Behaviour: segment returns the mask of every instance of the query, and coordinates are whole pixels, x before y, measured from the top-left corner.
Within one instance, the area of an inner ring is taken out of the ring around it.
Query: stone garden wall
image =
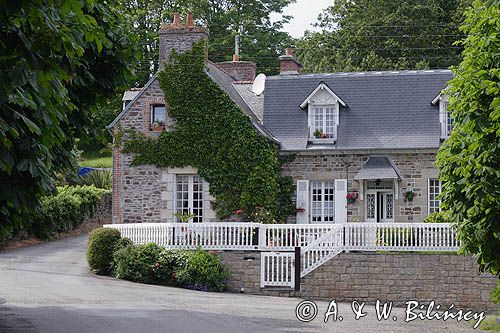
[[[500,308],[489,300],[489,295],[492,288],[496,286],[498,279],[489,274],[478,275],[475,258],[451,254],[431,254],[397,253],[386,254],[370,253],[342,253],[306,276],[301,282],[301,289],[298,293],[288,288],[260,289],[260,252],[225,251],[218,253],[231,272],[231,277],[228,283],[229,290],[233,292],[243,292],[251,294],[279,296],[292,296],[310,299],[333,300],[347,302],[355,300],[362,302],[373,303],[378,299],[383,302],[394,302],[394,305],[403,305],[405,301],[414,300],[421,302],[435,301],[446,309],[453,303],[456,308],[470,309],[476,311],[492,311]]]

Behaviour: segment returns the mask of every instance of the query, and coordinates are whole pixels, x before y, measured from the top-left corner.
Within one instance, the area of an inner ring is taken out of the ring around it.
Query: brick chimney
[[[208,42],[208,32],[205,28],[199,27],[195,25],[192,13],[187,14],[185,26],[181,21],[180,13],[175,13],[171,24],[163,23],[159,31],[160,47],[159,54],[160,68],[164,66],[164,63],[168,61],[171,51],[175,50],[180,53],[186,52],[191,49],[193,44],[203,39]]]
[[[256,74],[256,66],[254,62],[246,61],[239,61],[239,57],[236,55],[233,56],[233,61],[221,62],[216,64],[220,69],[230,76],[236,81],[244,82],[253,82],[255,78]]]
[[[286,48],[285,53],[286,54],[279,57],[280,65],[280,75],[290,75],[294,74],[296,75],[301,73],[301,70],[303,66],[297,59],[295,55],[295,51],[291,48]]]

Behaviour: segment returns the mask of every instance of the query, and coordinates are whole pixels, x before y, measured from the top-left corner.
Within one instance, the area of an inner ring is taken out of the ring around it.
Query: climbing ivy
[[[157,138],[150,138],[138,134],[130,136],[124,143],[124,152],[136,153],[132,165],[148,164],[163,167],[179,167],[192,166],[198,168],[198,174],[210,183],[210,193],[216,198],[213,206],[219,218],[226,218],[238,211],[245,220],[267,223],[286,222],[286,218],[293,212],[291,197],[293,193],[293,183],[291,179],[280,175],[279,146],[257,132],[249,117],[242,112],[223,90],[207,76],[205,62],[205,41],[193,45],[192,50],[182,54],[172,53],[171,60],[159,74],[158,78],[164,94],[170,117],[175,119],[174,130],[164,132]]]

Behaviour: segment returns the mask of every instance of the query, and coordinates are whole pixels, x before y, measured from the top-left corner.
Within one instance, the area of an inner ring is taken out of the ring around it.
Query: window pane
[[[324,130],[323,117],[323,108],[322,108],[316,107],[318,108],[315,108],[314,116],[315,121],[314,122],[314,131],[319,130],[323,131]]]
[[[334,222],[334,181],[312,181],[311,194],[312,209],[311,218],[312,222]]]
[[[328,137],[333,137],[334,133],[334,125],[335,127],[334,120],[334,108],[330,107],[325,109],[326,110],[326,114],[325,121],[326,121],[324,129],[324,133],[328,135]]]
[[[164,122],[165,120],[165,106],[163,105],[155,105],[154,107],[153,105],[152,116],[152,122],[159,121]]]
[[[429,179],[428,197],[429,199],[428,206],[429,204],[429,213],[438,212],[440,211],[440,207],[441,201],[437,198],[440,194],[440,183],[438,179]]]

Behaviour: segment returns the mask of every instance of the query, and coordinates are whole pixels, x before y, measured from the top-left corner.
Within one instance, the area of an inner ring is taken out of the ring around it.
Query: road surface
[[[15,250],[0,254],[0,332],[49,332],[53,333],[106,332],[148,332],[207,332],[211,333],[222,332],[374,332],[473,332],[470,323],[451,321],[426,321],[416,320],[410,323],[404,323],[404,309],[395,309],[391,315],[396,315],[397,320],[377,320],[372,305],[366,305],[368,316],[355,321],[350,304],[338,304],[338,315],[344,317],[342,321],[324,323],[323,318],[329,304],[325,302],[317,302],[318,314],[314,320],[304,323],[296,319],[295,310],[301,299],[256,296],[240,294],[200,292],[176,288],[137,284],[108,277],[100,277],[90,273],[85,260],[86,236],[80,236]]]

